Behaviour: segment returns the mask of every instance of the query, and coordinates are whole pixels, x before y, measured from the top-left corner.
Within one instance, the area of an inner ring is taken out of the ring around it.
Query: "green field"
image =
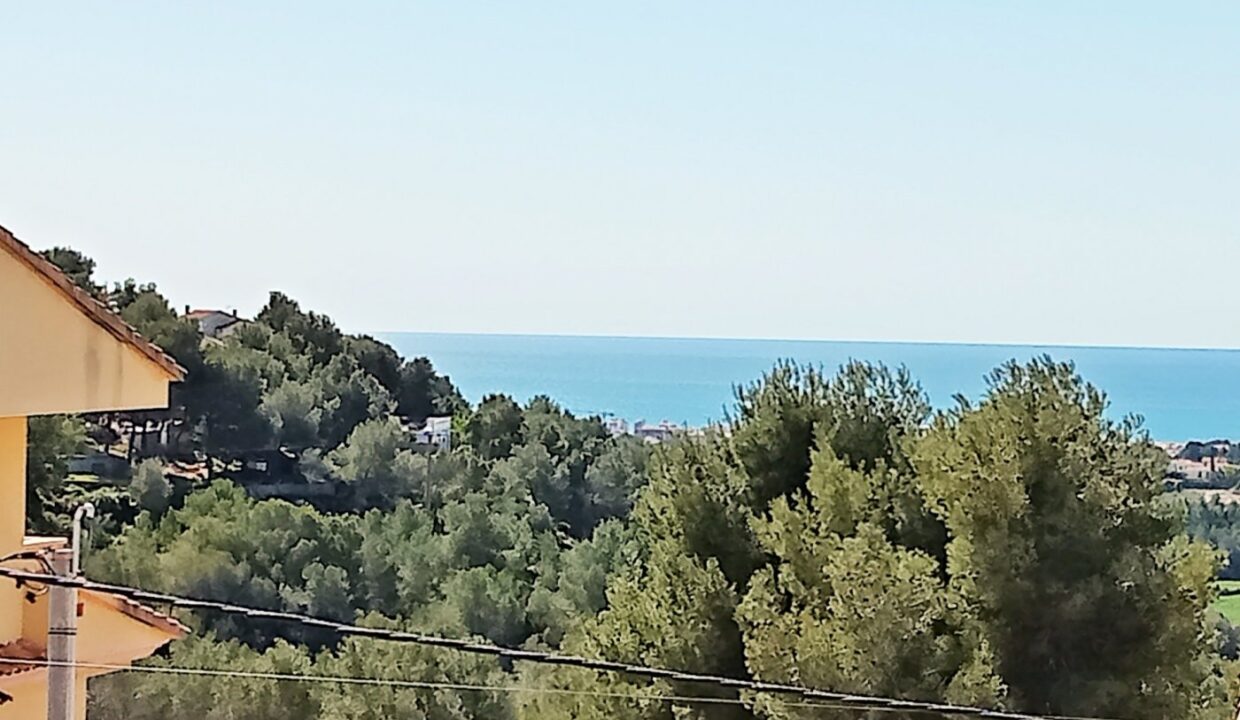
[[[1240,624],[1240,594],[1221,596],[1214,602],[1214,607],[1233,624]],[[1216,582],[1216,587],[1221,591],[1240,591],[1240,580],[1224,580]]]

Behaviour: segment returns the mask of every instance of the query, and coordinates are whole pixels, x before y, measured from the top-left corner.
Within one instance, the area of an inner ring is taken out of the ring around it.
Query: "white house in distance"
[[[633,434],[647,442],[658,443],[671,439],[674,435],[686,431],[683,426],[664,420],[657,424],[648,424],[642,419],[633,424]]]
[[[414,432],[414,442],[420,445],[430,446],[440,450],[447,451],[451,449],[452,441],[452,416],[440,416],[427,418],[425,425]]]
[[[677,424],[664,420],[656,424],[640,420],[636,421],[631,427],[626,419],[610,416],[602,420],[605,429],[613,436],[630,435],[641,439],[648,443],[659,443],[669,440],[677,434],[696,434],[702,432],[683,425]]]

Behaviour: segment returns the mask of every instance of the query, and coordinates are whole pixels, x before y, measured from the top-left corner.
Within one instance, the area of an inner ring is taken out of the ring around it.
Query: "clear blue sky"
[[[98,258],[101,275],[155,280],[179,304],[257,309],[269,288],[281,288],[353,329],[1216,346],[1240,345],[1240,2],[712,2],[264,3],[8,3],[0,16],[0,222],[34,245],[72,244]]]

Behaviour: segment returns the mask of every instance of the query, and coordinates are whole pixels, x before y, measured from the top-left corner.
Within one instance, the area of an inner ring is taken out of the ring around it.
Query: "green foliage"
[[[1032,711],[1136,717],[1190,717],[1199,705],[1200,670],[1196,662],[1203,646],[1205,609],[1214,559],[1209,551],[1177,538],[1177,520],[1157,501],[1165,459],[1128,424],[1104,421],[1105,397],[1075,376],[1071,367],[1040,360],[1024,366],[1011,363],[992,374],[990,392],[977,407],[965,404],[938,419],[919,449],[915,462],[926,499],[948,526],[948,581],[968,611],[967,626],[991,647],[1011,705]]]
[[[264,448],[270,443],[273,433],[271,421],[260,411],[268,378],[265,373],[272,371],[270,358],[236,345],[216,345],[208,348],[201,381],[206,389],[196,410],[204,429],[204,448],[213,455],[228,457],[243,451]]]
[[[587,617],[565,637],[564,650],[576,654],[726,675],[744,673],[743,652],[733,618],[737,598],[715,560],[703,560],[687,554],[672,541],[655,541],[644,566],[651,569],[639,574],[621,573],[606,593],[610,607],[595,618]],[[606,696],[607,692],[657,697],[661,694],[692,696],[703,694],[703,688],[566,670],[553,671],[535,667],[527,670],[525,681],[532,686],[558,689],[568,694],[529,695],[519,709],[521,718],[562,717],[602,719],[612,717],[669,720],[676,718],[728,718],[748,716],[742,707],[630,700]],[[711,696],[734,697],[726,692],[706,693]]]
[[[835,376],[785,363],[739,392],[728,425],[651,450],[639,440],[609,437],[597,419],[575,417],[542,396],[522,406],[506,395],[489,396],[473,411],[425,358],[406,359],[373,337],[345,335],[327,318],[276,292],[255,320],[223,339],[206,340],[151,286],[128,281],[105,295],[112,307],[190,370],[176,397],[206,451],[222,456],[277,446],[299,450],[306,475],[347,482],[355,504],[338,515],[277,500],[254,501],[226,480],[192,493],[176,508],[158,462],[139,465],[128,495],[62,487],[65,457],[83,444],[80,424],[60,417],[31,420],[31,515],[36,532],[61,529],[66,509],[87,495],[111,506],[108,546],[88,557],[90,575],[165,591],[354,621],[761,680],[803,683],[834,690],[977,704],[1028,711],[1149,718],[1223,718],[1240,681],[1212,648],[1235,654],[1237,631],[1210,613],[1215,554],[1179,534],[1184,514],[1194,535],[1232,554],[1236,511],[1215,503],[1178,507],[1158,500],[1163,461],[1132,423],[1105,420],[1105,398],[1066,366],[1043,360],[996,370],[984,397],[932,416],[925,395],[905,371],[849,362]],[[162,675],[118,675],[92,682],[92,717],[107,719],[456,718],[853,718],[853,712],[801,708],[774,698],[557,668],[529,667],[417,647],[350,640],[214,615],[185,618],[209,636],[177,643],[159,665],[529,687],[563,692],[527,694]],[[417,455],[405,421],[452,413],[459,443],[453,452]],[[88,257],[61,248],[48,253],[89,290],[104,298]],[[703,693],[738,704],[695,702]]]
[[[893,372],[881,367],[852,361],[841,368],[836,376],[827,378],[821,372],[781,363],[759,383],[738,391],[736,417],[733,429],[735,450],[750,480],[756,506],[803,487],[810,467],[810,451],[819,439],[826,439],[833,451],[853,467],[868,468],[882,461],[899,469],[905,462],[902,439],[917,431],[929,415],[929,404],[924,394],[904,369]]]
[[[505,673],[495,661],[441,650],[363,640],[349,640],[336,649],[313,653],[304,648],[279,641],[261,653],[235,642],[218,642],[207,636],[176,643],[169,658],[154,658],[146,663],[155,673],[118,673],[90,681],[91,720],[165,720],[172,717],[207,720],[389,720],[393,718],[434,718],[444,720],[467,720],[472,718],[511,719],[510,697],[505,693],[400,685],[409,681],[454,685],[469,677],[474,684],[503,686]],[[310,681],[277,681],[261,678],[159,673],[172,668],[188,668],[219,672],[308,676]],[[314,676],[330,678],[343,677],[394,681],[394,685],[365,685],[313,680]],[[367,623],[400,628],[398,623],[371,618]]]
[[[188,496],[184,506],[161,515],[153,508],[92,561],[91,572],[118,581],[275,608],[313,612],[342,620],[366,612],[432,621],[450,631],[519,644],[535,636],[560,637],[582,612],[601,610],[606,571],[620,564],[608,558],[636,553],[621,527],[611,524],[598,542],[580,540],[569,549],[546,504],[538,500],[535,492],[551,492],[527,463],[536,462],[546,477],[561,474],[542,445],[519,446],[513,456],[490,462],[479,459],[468,446],[446,455],[420,456],[408,449],[406,433],[396,418],[366,420],[324,461],[308,455],[304,464],[322,464],[351,485],[358,509],[373,508],[360,515],[332,515],[278,501],[255,501],[224,480]],[[268,632],[247,630],[223,619],[207,617],[206,627],[260,646],[271,640]],[[563,530],[588,538],[590,530],[568,527]],[[640,486],[639,480],[625,479],[627,486]]]
[[[543,639],[553,646],[559,646],[565,634],[581,619],[595,616],[607,607],[606,591],[608,579],[626,570],[644,556],[644,547],[622,520],[612,519],[600,525],[588,540],[576,543],[559,555],[560,574],[539,577],[529,599],[529,611],[533,625],[544,627]]]
[[[113,310],[122,313],[143,295],[157,293],[157,286],[153,283],[139,283],[131,277],[120,283],[113,283],[112,288],[108,293],[108,301]]]
[[[323,388],[319,382],[287,380],[265,394],[260,404],[260,410],[270,423],[280,446],[292,448],[310,448],[318,445],[325,410],[331,409],[323,396]]]
[[[330,318],[319,313],[302,311],[298,303],[282,293],[273,291],[270,295],[268,303],[256,317],[257,321],[270,327],[273,332],[282,334],[290,339],[294,350],[310,357],[315,365],[324,365],[343,353],[345,338]]]
[[[64,508],[62,486],[67,474],[67,461],[73,455],[82,451],[85,446],[85,427],[81,420],[70,416],[55,415],[32,417],[28,421],[26,481],[27,520],[30,531],[40,535],[61,532],[67,527],[72,508]]]
[[[344,336],[327,316],[303,312],[294,300],[276,292],[256,319],[207,349],[204,374],[207,391],[192,415],[202,419],[207,450],[225,455],[277,445],[299,450],[317,448],[322,455],[345,442],[361,423],[392,417],[397,411],[420,420],[430,411],[464,406],[458,392],[424,359],[406,362],[389,346],[368,336]],[[409,384],[406,367],[417,366],[416,384]]]
[[[297,451],[306,477],[344,481],[354,503],[347,514],[331,514],[277,500],[255,501],[225,479],[175,499],[158,458],[140,463],[128,488],[61,488],[65,457],[82,445],[73,420],[49,419],[32,426],[32,486],[37,492],[31,506],[50,529],[64,523],[63,510],[89,497],[106,507],[87,572],[95,577],[188,595],[332,618],[403,626],[518,645],[559,644],[582,620],[606,609],[608,578],[628,569],[650,550],[624,522],[644,481],[649,448],[633,438],[610,438],[596,418],[577,418],[543,397],[525,406],[498,395],[472,411],[453,385],[424,358],[405,359],[374,337],[345,335],[325,315],[303,311],[295,300],[276,292],[254,321],[237,326],[225,337],[203,338],[196,323],[179,316],[153,284],[117,283],[108,294],[93,279],[93,261],[69,250],[56,252],[75,277],[188,370],[168,412],[122,413],[118,419],[183,428],[178,453],[193,449],[224,460],[274,446]],[[92,717],[226,718],[513,717],[512,699],[504,694],[294,683],[163,675],[117,675],[92,684]],[[501,684],[513,682],[512,671],[493,662],[417,648],[347,641],[324,634],[209,613],[185,618],[208,638],[184,641],[154,664],[277,673],[314,672]],[[432,415],[452,415],[457,449],[427,456],[414,453],[408,426]],[[94,436],[116,443],[110,417],[101,418]]]
[[[451,414],[467,411],[468,405],[446,377],[438,374],[427,358],[404,359],[390,346],[366,335],[345,336],[326,315],[303,311],[297,301],[274,291],[254,322],[246,322],[224,339],[204,339],[195,323],[179,316],[154,284],[130,280],[114,284],[110,293],[94,280],[95,261],[69,248],[56,248],[43,253],[81,286],[109,304],[124,320],[175,358],[188,371],[185,381],[174,386],[172,401],[178,412],[145,414],[167,423],[182,415],[188,419],[196,448],[227,458],[277,445],[299,449],[317,448],[322,455],[344,442],[359,423],[398,413],[419,422],[433,414]]]
[[[165,476],[163,463],[157,459],[151,458],[142,461],[135,469],[129,487],[129,493],[139,507],[155,517],[159,517],[167,510],[172,494],[172,486]]]
[[[393,396],[398,395],[401,389],[401,373],[402,359],[392,347],[366,335],[346,337],[344,343],[344,352],[354,359],[359,367],[371,376]]]
[[[427,458],[415,455],[407,446],[408,440],[406,432],[397,418],[388,417],[384,419],[373,419],[360,423],[353,429],[346,442],[332,452],[328,460],[338,477],[351,484],[356,500],[361,507],[374,507],[389,504],[396,498],[422,495],[425,485]]]
[[[321,656],[316,665],[322,672],[352,677],[371,677],[401,681],[416,680],[429,683],[460,684],[463,677],[475,685],[504,687],[507,683],[507,675],[495,660],[443,650],[362,640],[350,640],[335,652]],[[506,720],[512,717],[510,693],[471,690],[377,687],[361,687],[320,692],[323,720],[388,720],[392,718],[433,718],[447,720],[471,720],[475,718]],[[397,623],[368,619],[369,623],[399,627]]]
[[[320,440],[322,447],[333,447],[343,442],[360,423],[390,415],[395,407],[388,390],[381,385],[377,379],[358,366],[356,361],[342,354],[312,372],[311,381],[320,384],[323,397],[329,399],[325,406],[326,411],[320,425]]]
[[[395,393],[397,400],[399,413],[418,421],[433,415],[455,415],[468,409],[468,404],[447,376],[438,374],[430,361],[423,356],[405,362],[400,369],[399,389]]]
[[[94,576],[194,596],[234,601],[268,608],[304,611],[311,607],[337,607],[338,588],[332,584],[340,576],[322,577],[314,588],[308,579],[322,572],[309,567],[349,569],[353,564],[352,548],[358,543],[357,518],[349,516],[325,516],[313,510],[280,501],[256,502],[247,498],[242,490],[226,481],[217,481],[207,490],[190,494],[182,508],[169,511],[157,520],[147,511],[110,546],[90,557],[87,570]],[[204,616],[203,624],[226,635],[260,643],[270,638],[267,629],[252,627],[224,617]]]
[[[168,718],[193,718],[203,720],[272,720],[319,717],[320,704],[315,696],[317,685],[244,678],[175,674],[156,674],[161,670],[172,668],[202,669],[209,671],[292,674],[307,674],[312,668],[312,659],[305,649],[280,642],[265,653],[258,653],[235,642],[216,642],[211,637],[191,638],[173,645],[169,658],[154,658],[148,663],[157,673],[117,673],[90,681],[90,717],[94,720],[164,720]]]
[[[641,441],[630,437],[611,438],[597,418],[577,418],[545,397],[534,397],[524,409],[506,395],[487,396],[465,422],[465,441],[482,460],[495,462],[497,474],[521,479],[530,485],[536,501],[546,506],[563,530],[578,537],[586,537],[599,522],[629,513],[637,489],[644,484],[646,459],[650,451]]]
[[[509,397],[502,395],[491,395],[484,398],[479,406],[470,417],[466,426],[466,440],[484,460],[492,460],[508,456],[514,447],[522,443],[523,418],[520,406]]]
[[[904,374],[850,363],[834,378],[781,365],[762,383],[742,391],[730,432],[680,441],[660,451],[632,516],[648,550],[644,561],[619,573],[608,588],[608,609],[569,630],[564,647],[606,657],[778,681],[798,681],[832,689],[998,706],[1036,712],[1112,715],[1137,718],[1221,717],[1226,713],[1224,679],[1208,657],[1213,629],[1206,615],[1212,553],[1177,536],[1176,517],[1157,501],[1161,460],[1132,424],[1105,420],[1105,399],[1067,366],[1041,360],[999,369],[979,404],[963,402],[928,425],[925,398]],[[530,701],[520,708],[525,717],[600,717],[620,711],[607,699],[555,696]],[[615,681],[534,672],[529,681],[582,689],[615,688]],[[638,717],[700,716],[698,704],[679,701],[649,704]],[[759,697],[744,711],[759,717],[802,717],[807,711]],[[682,694],[672,687],[649,684],[645,691]]]
[[[97,297],[102,298],[104,289],[102,285],[97,284],[94,279],[95,261],[91,258],[78,251],[71,248],[57,246],[39,253],[55,265],[80,288]]]
[[[1186,516],[1186,529],[1191,537],[1207,542],[1225,554],[1225,560],[1219,572],[1220,577],[1229,580],[1240,580],[1240,504],[1223,502],[1216,497],[1208,500],[1196,499],[1179,503]]]
[[[177,316],[165,298],[157,292],[154,285],[147,285],[130,297],[131,290],[124,291],[117,302],[124,304],[119,311],[123,319],[142,334],[172,356],[192,374],[196,371],[201,372],[203,358],[200,346],[202,339],[195,323]]]

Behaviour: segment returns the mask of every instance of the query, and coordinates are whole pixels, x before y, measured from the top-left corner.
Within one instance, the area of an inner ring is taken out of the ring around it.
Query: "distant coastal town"
[[[1236,490],[1240,482],[1240,444],[1223,438],[1205,441],[1169,442],[1156,442],[1168,455],[1166,482],[1167,490],[1190,492],[1201,496],[1205,499],[1215,498],[1224,503],[1240,503],[1240,493]]]
[[[649,443],[661,443],[681,434],[700,434],[704,429],[690,426],[686,424],[679,424],[663,420],[658,423],[649,423],[644,420],[638,420],[631,424],[624,418],[612,417],[603,418],[604,427],[613,436],[633,436],[641,439]]]

